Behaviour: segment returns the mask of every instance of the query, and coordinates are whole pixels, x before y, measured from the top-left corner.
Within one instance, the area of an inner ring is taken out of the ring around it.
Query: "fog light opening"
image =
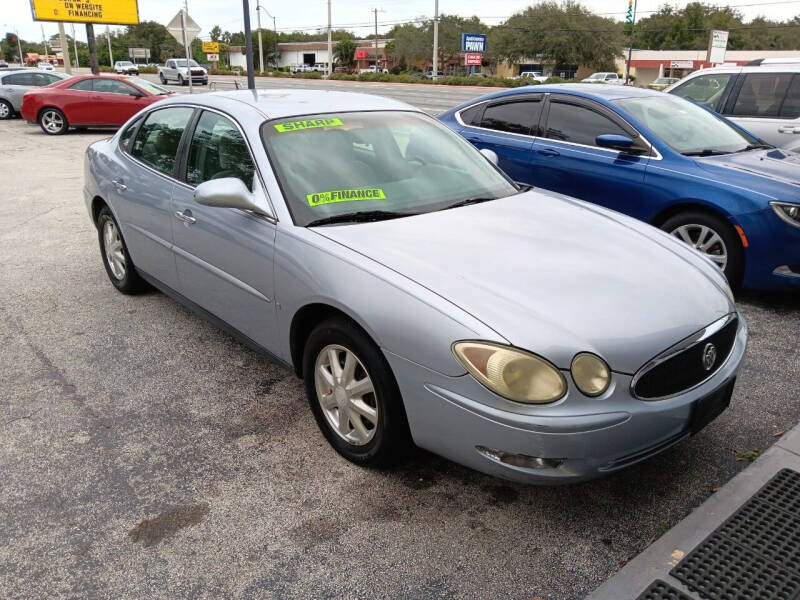
[[[495,462],[515,467],[526,469],[534,469],[557,468],[562,464],[564,459],[559,459],[536,457],[520,454],[510,453],[500,450],[493,449],[483,446],[475,446],[476,450],[484,456]]]

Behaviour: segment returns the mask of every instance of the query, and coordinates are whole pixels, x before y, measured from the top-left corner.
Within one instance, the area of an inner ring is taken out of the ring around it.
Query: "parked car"
[[[293,73],[309,73],[314,71],[314,70],[311,65],[305,64],[301,64],[293,68]]]
[[[169,91],[142,78],[112,75],[88,75],[73,77],[46,87],[32,89],[24,95],[21,110],[22,117],[31,123],[38,123],[45,134],[58,135],[67,133],[70,127],[118,127],[143,108],[170,95]]]
[[[756,65],[739,67],[720,67],[700,70],[689,75],[667,89],[668,93],[688,98],[725,116],[767,142],[776,146],[790,148],[800,144],[800,64],[793,62],[783,63],[765,60]]]
[[[3,60],[0,60],[0,69],[7,69],[9,66],[7,62]]]
[[[548,76],[545,76],[542,72],[538,71],[525,71],[520,73],[519,78],[522,79],[531,79],[541,83],[547,82]]]
[[[302,376],[313,414],[328,442],[346,458],[360,465],[378,465],[402,454],[409,437],[419,446],[476,469],[518,481],[560,483],[596,477],[645,459],[698,431],[728,406],[747,340],[747,325],[736,309],[719,269],[682,243],[624,215],[548,192],[523,191],[459,136],[416,108],[379,96],[296,89],[228,92],[168,99],[141,112],[112,138],[91,144],[86,153],[84,199],[98,234],[101,260],[113,286],[129,294],[149,282]]]
[[[681,80],[680,78],[668,77],[659,77],[647,85],[648,88],[660,91],[662,91],[671,85]]]
[[[0,73],[0,120],[10,119],[21,111],[23,97],[29,90],[53,84],[69,77],[68,75],[56,72],[47,72],[29,69],[8,69]]]
[[[761,289],[800,289],[800,157],[771,147],[725,119],[683,98],[645,89],[578,84],[543,85],[482,96],[440,115],[440,119],[479,148],[493,150],[500,158],[500,166],[516,181],[585,200],[632,216],[660,228],[700,251],[723,271],[732,284]]]
[[[136,64],[130,61],[116,61],[114,65],[114,69],[115,73],[122,75],[139,75],[139,70]]]
[[[581,80],[584,83],[602,83],[616,85],[623,85],[625,80],[616,73],[606,72],[597,72]]]
[[[353,72],[353,70],[347,67],[343,66],[338,66],[334,68],[334,73],[338,73],[349,74]]]
[[[428,69],[425,73],[425,78],[428,79],[433,79],[433,71],[432,69]],[[437,73],[437,78],[442,78],[446,75],[440,70],[438,70]]]
[[[315,63],[312,67],[312,71],[323,73],[327,72],[327,64],[323,63]]]
[[[191,58],[188,62],[188,67],[186,59],[174,58],[166,61],[164,65],[157,68],[159,79],[162,85],[166,85],[171,81],[176,81],[180,86],[188,85],[189,81],[189,70],[191,70],[191,80],[193,84],[208,85],[208,71]]]
[[[388,69],[379,67],[375,65],[371,65],[368,67],[359,69],[359,74],[366,73],[389,73]]]

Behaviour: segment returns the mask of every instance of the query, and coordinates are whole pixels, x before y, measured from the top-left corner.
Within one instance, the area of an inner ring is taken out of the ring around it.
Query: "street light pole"
[[[73,44],[75,60],[75,67],[79,69],[79,61],[77,47],[77,43],[75,31],[74,24],[71,24],[71,28],[73,40]]]
[[[113,58],[111,42],[110,30],[108,24],[106,27],[106,34],[109,53],[109,66],[113,68],[114,65]]]
[[[327,66],[327,77],[330,77],[332,73],[332,66],[333,62],[332,51],[332,40],[331,17],[331,0],[328,0],[327,4],[328,12],[328,28],[327,51],[328,55]]]
[[[435,0],[435,11],[433,27],[433,55],[432,78],[433,81],[437,81],[438,77],[438,30],[439,12],[438,10],[439,4],[438,0]]]
[[[257,20],[258,34],[259,56],[259,71],[264,73],[264,60],[263,47],[261,26],[260,15],[260,0],[257,0]]]
[[[255,86],[253,58],[253,53],[251,31],[249,5],[249,0],[242,0],[243,9],[245,42],[246,62],[248,89],[255,90]]]
[[[625,77],[625,85],[629,85],[629,78],[630,68],[632,56],[632,51],[634,40],[635,25],[636,11],[638,0],[634,0],[633,7],[633,11],[631,21],[631,29],[629,49],[628,55],[628,59],[626,64]],[[630,6],[630,0],[629,1]]]

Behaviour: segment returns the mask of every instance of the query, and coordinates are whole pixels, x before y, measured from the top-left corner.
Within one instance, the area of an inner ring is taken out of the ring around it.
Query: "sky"
[[[365,35],[374,31],[374,8],[378,9],[379,32],[386,31],[393,23],[433,16],[435,0],[332,0],[332,20],[334,28],[344,28]],[[262,28],[272,27],[272,20],[267,18],[266,11],[275,17],[278,31],[290,31],[300,29],[315,33],[317,27],[325,27],[327,23],[327,0],[260,0],[262,8]],[[216,24],[223,30],[240,31],[244,30],[241,3],[237,0],[188,0],[188,13],[202,29],[199,37],[207,39],[211,28]],[[462,15],[466,17],[477,15],[485,22],[492,25],[499,23],[516,12],[536,2],[531,0],[439,0],[439,13]],[[3,32],[17,29],[21,37],[32,41],[42,39],[42,25],[47,38],[58,32],[56,23],[39,23],[32,20],[29,0],[0,0],[0,26]],[[729,2],[710,2],[710,4],[729,5],[742,12],[747,20],[759,15],[778,20],[784,20],[800,14],[800,0],[729,0]],[[184,4],[179,0],[139,0],[139,15],[141,20],[153,20],[166,24]],[[627,9],[627,0],[583,0],[584,5],[599,14],[622,20]],[[644,16],[665,4],[665,0],[638,0],[638,15]],[[256,0],[250,0],[252,28],[256,27]],[[83,25],[75,25],[77,39],[85,42],[85,29]],[[669,4],[682,7],[687,1],[673,0]],[[101,33],[105,26],[95,26],[95,33]],[[68,24],[66,30],[69,35],[72,30]]]

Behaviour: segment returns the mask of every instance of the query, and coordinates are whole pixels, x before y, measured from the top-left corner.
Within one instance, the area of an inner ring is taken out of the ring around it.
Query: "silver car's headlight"
[[[561,398],[567,391],[566,379],[556,367],[544,359],[529,352],[493,343],[474,341],[454,342],[452,349],[457,359],[479,382],[492,391],[508,399],[524,403],[541,404],[553,402]]]
[[[800,227],[800,204],[773,201],[769,203],[778,216],[788,223],[796,227]]]
[[[578,354],[572,359],[571,370],[572,377],[576,385],[583,394],[592,397],[602,395],[609,387],[611,380],[611,372],[606,362],[598,356],[587,352],[583,352]]]

